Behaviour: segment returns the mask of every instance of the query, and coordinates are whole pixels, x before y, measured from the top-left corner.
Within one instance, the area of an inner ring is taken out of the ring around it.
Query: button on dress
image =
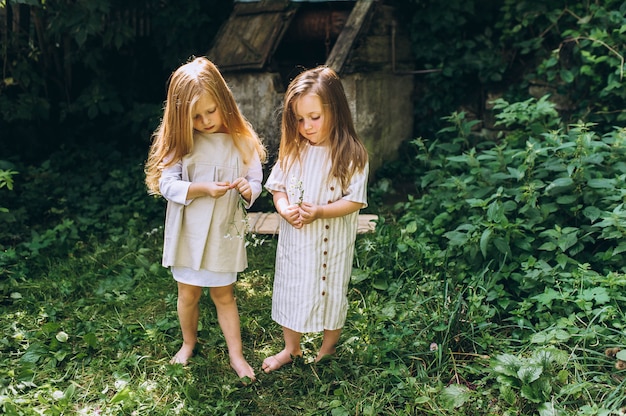
[[[272,319],[282,326],[297,332],[317,332],[343,328],[348,308],[347,293],[352,267],[359,211],[341,217],[317,220],[297,230],[281,217],[280,223],[272,301]],[[343,199],[367,205],[366,193],[368,166],[361,172],[355,173],[350,182],[349,188],[343,192],[337,179],[328,180],[330,172],[330,153],[328,147],[306,144],[301,157],[301,166],[297,161],[285,173],[277,162],[264,186],[271,192],[278,191],[287,193],[290,204],[297,203],[301,197],[304,202],[323,205]]]

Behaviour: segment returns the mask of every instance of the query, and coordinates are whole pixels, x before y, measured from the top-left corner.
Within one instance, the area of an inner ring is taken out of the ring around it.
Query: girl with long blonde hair
[[[243,206],[248,209],[262,192],[262,162],[266,157],[265,148],[254,130],[241,113],[229,88],[216,66],[206,58],[199,57],[179,67],[170,78],[162,121],[154,134],[145,168],[147,189],[152,194],[162,195],[167,201],[162,265],[170,268],[178,287],[177,309],[183,338],[182,346],[169,362],[186,365],[193,354],[198,340],[199,301],[203,287],[208,287],[229,352],[230,364],[240,378],[254,380],[254,371],[243,356],[239,317],[233,289],[237,274],[247,268]]]

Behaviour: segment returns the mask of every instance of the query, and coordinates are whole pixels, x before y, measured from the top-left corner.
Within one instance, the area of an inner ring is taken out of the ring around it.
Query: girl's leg
[[[193,286],[178,282],[178,291],[177,310],[183,338],[183,345],[170,361],[171,364],[187,364],[188,359],[193,355],[193,350],[197,341],[197,334],[199,314],[199,302],[202,292],[202,287]]]
[[[256,378],[253,369],[244,358],[242,345],[239,314],[233,291],[233,284],[222,287],[214,287],[210,288],[210,295],[216,307],[218,317],[218,321],[226,341],[231,365],[239,377],[248,377],[253,380]]]
[[[341,328],[336,330],[324,330],[323,340],[319,351],[316,357],[315,362],[319,362],[324,356],[334,355],[336,351],[336,346],[338,343],[341,333]]]
[[[302,357],[302,352],[300,343],[301,339],[301,333],[291,330],[283,326],[283,330],[285,342],[285,348],[277,354],[266,358],[263,362],[262,369],[267,373],[277,370],[285,364],[292,362],[292,356]]]

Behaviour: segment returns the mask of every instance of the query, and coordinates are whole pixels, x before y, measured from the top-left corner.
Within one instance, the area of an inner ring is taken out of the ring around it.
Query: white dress
[[[297,230],[281,217],[278,243],[272,301],[272,319],[282,326],[297,332],[317,332],[342,328],[345,322],[348,307],[347,296],[348,285],[352,271],[354,248],[358,224],[358,211],[342,217],[317,220]],[[283,172],[279,162],[274,166],[265,186],[270,192],[278,191],[287,193],[290,204],[297,203],[302,195],[302,201],[320,205],[324,205],[343,199],[367,205],[366,191],[368,172],[368,167],[352,176],[348,190],[344,194],[337,180],[328,181],[330,169],[330,156],[328,147],[306,144],[301,157],[302,167],[296,162],[287,172]]]
[[[262,169],[258,154],[247,167],[243,162],[230,134],[217,134],[195,134],[193,151],[162,172],[159,184],[161,193],[168,202],[166,217],[163,259],[163,265],[171,268],[174,279],[180,282],[196,286],[209,287],[225,286],[234,283],[238,273],[247,267],[247,259],[245,249],[243,214],[240,204],[241,198],[236,189],[230,190],[223,196],[217,199],[209,196],[188,200],[186,198],[189,187],[194,181],[233,181],[239,177],[245,177],[250,184],[252,191],[251,202],[244,205],[248,209],[261,193]]]

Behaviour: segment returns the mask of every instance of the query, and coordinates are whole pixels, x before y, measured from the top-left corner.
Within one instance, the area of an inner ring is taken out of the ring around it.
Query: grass
[[[320,334],[305,334],[303,340],[304,357],[268,375],[260,371],[262,360],[283,347],[281,329],[270,319],[272,275],[276,241],[270,238],[265,244],[250,249],[250,268],[240,275],[236,288],[245,354],[257,372],[257,381],[245,387],[229,366],[227,350],[208,294],[202,298],[198,350],[187,367],[167,363],[182,342],[176,314],[176,286],[168,271],[160,266],[161,241],[154,235],[145,235],[113,248],[110,244],[88,244],[68,259],[50,260],[44,268],[33,267],[29,278],[4,280],[4,287],[10,287],[1,303],[0,404],[7,415],[439,415],[532,415],[536,408],[519,401],[508,404],[499,396],[499,383],[489,371],[490,362],[498,353],[515,349],[508,340],[492,338],[511,334],[506,328],[469,330],[455,327],[445,320],[459,313],[463,303],[434,276],[420,276],[391,284],[386,291],[373,289],[369,281],[354,281],[349,292],[350,310],[337,355],[325,363],[311,362],[321,342]],[[575,407],[582,401],[590,408],[578,414],[595,414],[592,406],[601,390],[603,399],[619,406],[620,397],[614,393],[617,377],[611,363],[594,345],[611,339],[591,330],[581,332],[577,346],[571,349],[567,367],[571,381],[562,391],[561,399]],[[480,351],[479,343],[491,338],[491,355]]]
[[[304,357],[268,375],[261,371],[261,360],[283,348],[282,330],[270,319],[272,276],[276,240],[269,238],[263,245],[249,249],[250,268],[241,275],[235,289],[240,312],[244,353],[257,372],[257,382],[245,387],[230,368],[225,344],[208,293],[202,298],[198,348],[188,367],[167,363],[182,342],[176,312],[175,283],[167,270],[160,266],[160,238],[147,234],[118,246],[93,242],[66,259],[51,259],[45,267],[32,267],[33,273],[25,279],[11,278],[3,282],[7,295],[2,301],[0,379],[0,402],[7,415],[69,414],[98,415],[130,414],[134,415],[199,414],[241,415],[412,414],[416,397],[427,397],[428,393],[420,379],[425,379],[427,363],[418,350],[404,350],[395,348],[422,348],[425,342],[416,341],[414,330],[403,324],[420,305],[406,299],[381,305],[382,297],[375,291],[367,293],[355,285],[350,292],[350,312],[337,355],[325,363],[312,363],[321,342],[321,334],[305,334],[303,341]]]
[[[78,261],[71,259],[56,261],[27,280],[9,282],[11,289],[2,303],[1,324],[4,336],[0,341],[4,359],[0,360],[1,402],[8,415],[53,414],[314,414],[341,407],[336,398],[335,389],[352,389],[344,380],[342,367],[350,362],[349,342],[341,349],[336,359],[324,366],[310,364],[311,355],[268,376],[260,370],[262,359],[282,348],[282,332],[270,318],[274,240],[251,250],[249,271],[241,274],[236,290],[240,311],[245,354],[257,371],[258,381],[247,387],[243,386],[230,367],[224,341],[218,326],[215,311],[208,296],[202,298],[198,351],[187,368],[167,363],[181,342],[176,313],[175,283],[167,271],[158,265],[160,244],[155,237],[144,241],[150,245],[134,252],[131,246],[117,252],[102,246]],[[321,339],[313,333],[304,338],[305,353],[315,351]]]
[[[276,239],[271,237],[262,245],[249,248],[249,268],[241,274],[235,288],[239,306],[244,354],[257,371],[257,381],[245,387],[230,367],[226,348],[208,292],[202,299],[198,350],[187,367],[168,363],[180,346],[181,337],[176,310],[176,286],[168,270],[161,266],[163,205],[146,198],[140,182],[129,177],[122,187],[123,168],[110,174],[119,186],[107,193],[93,195],[79,215],[69,215],[74,208],[53,200],[50,207],[40,207],[53,218],[39,233],[0,253],[0,410],[9,415],[369,415],[447,415],[488,416],[537,415],[611,415],[622,406],[623,370],[615,369],[615,357],[606,357],[604,349],[624,344],[623,333],[599,320],[617,320],[622,315],[619,302],[603,303],[589,314],[559,315],[558,310],[546,308],[545,316],[555,322],[540,331],[491,314],[493,305],[486,301],[481,276],[474,276],[469,285],[455,284],[445,267],[428,274],[421,266],[426,247],[411,245],[409,257],[399,250],[403,244],[422,244],[390,226],[358,237],[356,266],[348,295],[350,307],[336,356],[324,363],[312,363],[322,337],[317,333],[303,335],[304,357],[268,375],[261,371],[262,360],[283,348],[282,330],[270,317]],[[96,189],[107,187],[77,180],[72,187],[77,205]],[[545,350],[567,360],[540,369],[531,354]],[[620,291],[626,284],[626,277],[616,273],[600,284]],[[510,371],[506,360],[519,361],[525,372]],[[558,403],[560,412],[550,412],[545,403]],[[546,397],[537,398],[549,384],[553,389]],[[137,178],[142,174],[139,164],[133,163]],[[527,384],[527,374],[540,378]],[[58,212],[59,222],[51,215]]]

